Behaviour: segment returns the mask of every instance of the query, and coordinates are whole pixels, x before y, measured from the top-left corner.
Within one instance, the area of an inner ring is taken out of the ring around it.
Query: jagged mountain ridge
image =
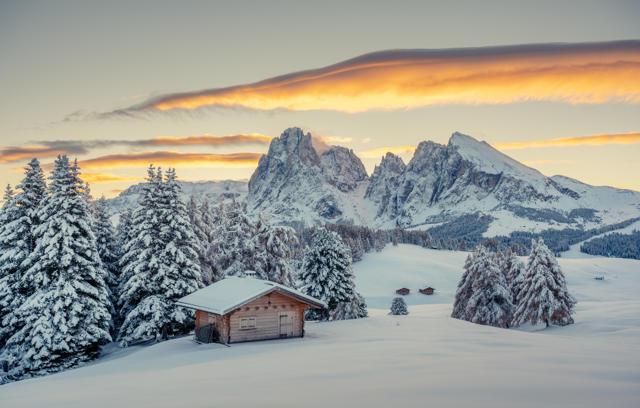
[[[329,223],[356,224],[379,228],[425,228],[469,214],[485,214],[493,218],[486,236],[506,234],[514,230],[534,232],[549,228],[591,228],[614,223],[640,216],[640,193],[608,187],[594,187],[563,176],[548,177],[498,151],[486,143],[457,132],[453,133],[447,145],[426,141],[419,144],[411,160],[405,164],[401,158],[388,152],[369,177],[360,159],[352,150],[339,146],[329,146],[321,150],[314,147],[312,135],[297,128],[289,128],[272,141],[267,154],[263,155],[249,182],[232,181],[197,183],[184,183],[185,194],[204,196],[213,202],[232,197],[246,201],[249,215],[265,214],[275,222],[299,227]],[[113,213],[136,202],[134,186],[112,201]]]
[[[354,153],[344,148],[332,147],[318,156],[311,142],[311,135],[297,128],[290,128],[273,140],[268,153],[262,158],[250,181],[247,198],[249,211],[264,213],[279,223],[310,225],[328,222],[351,223],[386,228],[431,225],[467,214],[477,213],[488,214],[495,218],[488,233],[507,233],[514,230],[537,230],[549,228],[581,227],[589,228],[640,216],[640,194],[632,191],[590,186],[562,176],[548,177],[498,151],[486,143],[457,132],[453,133],[447,145],[426,141],[419,143],[412,159],[406,164],[397,156],[387,153],[368,178],[361,162]]]
[[[248,184],[247,208],[250,214],[264,213],[279,223],[297,226],[305,226],[330,222],[355,223],[366,222],[359,213],[359,209],[353,205],[352,200],[368,181],[367,173],[361,161],[351,150],[338,146],[332,146],[320,155],[313,146],[310,133],[305,134],[300,128],[289,128],[271,142],[268,153],[262,156]]]

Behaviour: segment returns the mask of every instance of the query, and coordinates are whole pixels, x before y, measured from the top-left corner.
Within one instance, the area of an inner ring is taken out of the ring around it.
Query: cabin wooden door
[[[281,337],[289,337],[293,336],[293,315],[290,313],[286,314],[280,314],[279,319],[279,325],[280,329],[279,332]]]

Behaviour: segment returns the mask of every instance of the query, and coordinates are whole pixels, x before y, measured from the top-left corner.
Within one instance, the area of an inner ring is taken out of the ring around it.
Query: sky
[[[271,140],[288,127],[298,126],[327,142],[352,148],[363,160],[369,174],[386,150],[396,152],[407,162],[419,141],[430,140],[445,144],[455,130],[486,141],[512,157],[549,175],[562,174],[588,183],[640,190],[640,1],[545,1],[293,2],[33,1],[3,1],[0,9],[0,182],[18,184],[25,164],[36,156],[47,170],[58,153],[79,159],[84,179],[91,183],[93,196],[113,196],[145,176],[148,163],[175,168],[182,180],[248,179]]]

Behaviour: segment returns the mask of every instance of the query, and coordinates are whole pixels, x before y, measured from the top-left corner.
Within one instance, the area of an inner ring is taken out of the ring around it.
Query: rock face
[[[454,133],[446,146],[429,141],[421,142],[418,146],[413,157],[401,173],[387,171],[381,162],[379,175],[375,170],[366,197],[378,204],[378,217],[391,221],[395,220],[397,225],[404,227],[425,222],[428,217],[447,212],[461,214],[481,210],[489,211],[494,208],[511,204],[538,206],[558,202],[563,196],[580,197],[577,193],[567,188],[560,188],[553,180],[497,151],[489,145],[459,133]]]
[[[367,180],[367,174],[363,164],[360,159],[356,156],[352,150],[339,146],[333,146],[322,154],[321,159],[321,163],[322,171],[326,181],[343,192],[353,191],[361,182]]]
[[[250,214],[263,213],[277,222],[293,225],[312,225],[320,223],[333,222],[354,223],[358,218],[348,193],[355,191],[361,183],[366,183],[368,178],[362,162],[352,151],[342,147],[332,146],[320,156],[313,146],[310,133],[304,134],[300,128],[289,128],[271,142],[268,153],[261,157],[258,165],[249,182],[249,192],[247,198],[247,207]]]
[[[387,151],[380,164],[375,167],[370,179],[370,183],[365,194],[365,198],[373,202],[378,209],[376,216],[380,216],[387,211],[393,214],[398,214],[398,209],[397,192],[402,177],[405,171],[406,166],[401,158]]]

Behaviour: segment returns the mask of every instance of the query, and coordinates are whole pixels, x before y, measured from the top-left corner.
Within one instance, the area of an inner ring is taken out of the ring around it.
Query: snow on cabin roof
[[[295,298],[316,307],[323,308],[327,307],[325,303],[317,299],[307,295],[299,291],[274,282],[252,278],[228,277],[182,298],[177,301],[176,304],[185,307],[196,310],[200,310],[219,315],[223,315],[260,297],[275,291]]]

